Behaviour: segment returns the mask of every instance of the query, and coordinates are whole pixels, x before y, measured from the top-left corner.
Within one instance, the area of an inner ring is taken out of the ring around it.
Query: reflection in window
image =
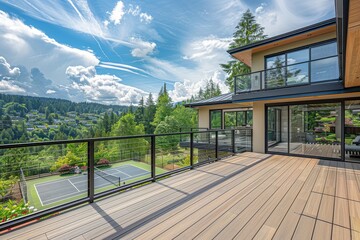
[[[337,46],[336,42],[332,42],[316,46],[310,46],[307,48],[290,52],[276,56],[266,58],[266,67],[264,84],[264,88],[276,88],[301,84],[305,84],[310,82],[318,82],[322,81],[335,80],[339,79],[339,69],[337,53]]]
[[[338,79],[339,77],[338,57],[331,57],[333,58],[328,58],[311,62],[311,81],[314,82],[324,81]]]
[[[309,61],[309,49],[302,49],[304,50],[300,50],[288,53],[287,56],[287,65],[289,65],[304,62]]]
[[[284,55],[280,55],[272,57],[266,59],[266,68],[268,69],[282,67],[285,65],[285,55],[283,54]]]
[[[312,47],[311,50],[311,59],[314,60],[327,57],[336,56],[337,54],[337,46],[336,42],[333,42],[333,43],[321,45],[322,46]]]
[[[248,111],[241,110],[243,111],[230,111],[224,112],[225,126],[226,129],[230,129],[245,126],[251,126],[252,124],[252,110],[246,110]]]
[[[232,128],[238,125],[235,123],[237,123],[236,114],[238,112],[225,112],[224,114],[225,124],[225,128],[228,129]]]
[[[348,161],[360,162],[360,100],[354,100],[352,101],[345,101],[345,128],[344,126],[345,134],[345,160]]]
[[[308,69],[309,64],[307,63],[301,63],[303,64],[298,64],[290,66],[287,67],[287,85],[291,85],[298,84],[307,83],[309,82]]]
[[[274,88],[281,87],[285,86],[286,79],[285,72],[285,68],[277,68],[273,69],[267,70],[265,75],[266,77],[266,88]]]
[[[222,127],[222,119],[221,121],[222,115],[222,111],[220,110],[211,110],[210,113],[210,128],[213,129],[221,129]]]

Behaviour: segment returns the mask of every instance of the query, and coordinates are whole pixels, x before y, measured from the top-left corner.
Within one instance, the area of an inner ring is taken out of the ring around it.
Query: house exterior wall
[[[274,54],[285,51],[312,44],[324,41],[331,39],[335,39],[336,37],[336,32],[325,34],[319,36],[300,41],[289,44],[284,46],[276,47],[263,51],[255,53],[253,53],[252,58],[252,72],[264,70],[264,57],[268,55]]]
[[[259,102],[254,102],[253,107],[253,152],[261,153],[265,153],[265,103],[262,101],[257,101]]]

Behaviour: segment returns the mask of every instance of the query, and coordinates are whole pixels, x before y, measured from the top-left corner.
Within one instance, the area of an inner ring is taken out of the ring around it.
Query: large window
[[[339,80],[339,71],[337,45],[335,41],[319,44],[297,50],[291,51],[274,56],[266,57],[265,86],[265,88],[274,88],[304,84],[311,82],[317,82],[333,80]]]
[[[222,110],[210,110],[210,128],[213,129],[221,129],[222,127]]]
[[[225,111],[224,114],[225,126],[223,126],[227,129],[231,129],[244,126],[251,126],[252,124],[252,110],[246,110],[248,111],[242,110],[240,111]]]

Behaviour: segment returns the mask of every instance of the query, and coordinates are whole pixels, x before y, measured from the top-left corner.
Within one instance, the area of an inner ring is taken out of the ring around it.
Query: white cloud
[[[153,19],[154,18],[150,15],[146,13],[141,13],[140,16],[140,21],[143,22],[147,23],[147,24],[151,22]]]
[[[149,55],[152,54],[156,47],[156,43],[152,42],[143,41],[142,39],[133,37],[132,39],[131,37],[131,42],[137,47],[135,47],[131,50],[131,54],[134,58],[135,57],[141,58]]]
[[[46,94],[52,94],[57,93],[55,92],[57,91],[53,90],[50,89],[46,91]]]
[[[224,80],[224,74],[220,71],[215,71],[211,77],[209,78],[204,78],[200,80],[196,81],[192,81],[188,79],[182,82],[176,82],[174,86],[174,90],[169,90],[169,94],[173,101],[178,102],[189,99],[191,96],[195,96],[202,87],[203,90],[205,85],[206,87],[207,82],[211,79],[213,80],[215,84],[219,84],[220,90],[224,93],[229,92],[228,88],[224,83],[223,78]]]
[[[226,51],[228,48],[232,40],[232,38],[217,38],[213,36],[211,36],[204,39],[198,40],[191,43],[190,44],[185,51],[186,51],[186,56],[185,54],[184,59],[194,60],[198,60],[202,61],[206,59],[209,60],[214,58],[218,56],[218,54],[223,54],[225,53],[227,55]]]
[[[25,90],[15,84],[11,81],[0,80],[0,93],[9,93],[14,94],[25,93]]]
[[[265,3],[261,3],[261,5],[260,6],[256,8],[255,12],[256,14],[260,14],[264,13],[265,9],[264,9],[266,5]]]
[[[109,18],[110,22],[114,23],[116,25],[120,24],[123,17],[125,13],[125,7],[123,2],[122,1],[118,1],[115,6],[113,10],[111,12]]]
[[[11,67],[9,63],[8,63],[4,57],[0,56],[0,79],[8,78],[12,79],[13,78],[17,78],[20,74],[20,69],[16,67]]]
[[[331,0],[320,0],[316,1],[310,0],[294,1],[280,0],[276,0],[271,3],[272,4],[266,5],[263,2],[255,11],[256,15],[256,19],[265,29],[266,34],[273,36],[302,27],[312,24],[319,21],[330,13],[334,12],[334,2]]]
[[[16,65],[24,65],[27,69],[38,68],[49,78],[53,80],[55,84],[67,84],[65,73],[66,68],[70,65],[76,65],[91,66],[98,65],[99,61],[95,55],[88,51],[75,48],[62,44],[51,38],[41,31],[33,27],[25,25],[23,22],[18,19],[10,17],[7,13],[0,11],[0,52],[9,62],[16,63]]]
[[[218,83],[223,93],[228,92],[228,88],[224,82],[225,76],[221,69],[219,63],[226,63],[230,58],[226,51],[231,40],[231,38],[218,38],[214,36],[210,36],[202,39],[195,40],[184,45],[183,49],[184,60],[192,61],[191,62],[192,67],[186,67],[167,61],[154,58],[147,58],[149,64],[145,65],[145,67],[151,75],[164,80],[171,80],[175,82],[174,89],[169,92],[174,101],[181,101],[189,98],[194,95],[199,91],[200,87],[204,87],[206,83],[209,79],[213,79],[216,84]]]
[[[136,16],[140,15],[141,11],[141,10],[140,6],[136,5],[135,7],[131,4],[129,4],[129,6],[128,13],[134,16]]]
[[[67,68],[66,73],[68,77],[72,82],[71,87],[74,90],[83,92],[83,97],[88,101],[96,102],[100,102],[108,104],[119,104],[123,105],[136,104],[140,101],[141,97],[146,96],[147,93],[139,89],[125,85],[121,83],[121,79],[113,75],[100,74],[100,75],[96,73],[95,68],[91,67],[75,66],[71,66]]]

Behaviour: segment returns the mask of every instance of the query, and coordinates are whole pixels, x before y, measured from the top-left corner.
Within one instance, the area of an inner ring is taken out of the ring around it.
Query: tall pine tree
[[[233,41],[230,45],[230,49],[240,47],[258,41],[265,39],[267,37],[264,33],[264,29],[261,25],[257,23],[255,17],[248,9],[243,15],[240,21],[236,27],[236,31],[233,35]],[[232,92],[234,89],[234,79],[236,75],[250,73],[251,71],[250,67],[239,61],[235,60],[231,60],[224,64],[219,64],[228,75],[226,79],[226,83],[229,87]]]

